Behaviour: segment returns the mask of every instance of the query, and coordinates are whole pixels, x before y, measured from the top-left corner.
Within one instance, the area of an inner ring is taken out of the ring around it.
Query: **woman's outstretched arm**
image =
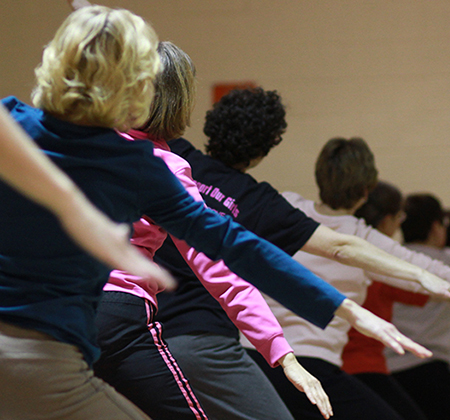
[[[62,171],[43,153],[39,149],[31,139],[9,115],[8,111],[1,104],[0,109],[0,176],[3,180],[29,198],[50,210],[55,214],[66,231],[82,248],[101,261],[111,267],[123,269],[145,278],[153,278],[160,286],[172,288],[175,284],[171,277],[152,262],[143,257],[129,242],[129,230],[128,226],[115,223],[91,204],[85,196],[66,174]]]

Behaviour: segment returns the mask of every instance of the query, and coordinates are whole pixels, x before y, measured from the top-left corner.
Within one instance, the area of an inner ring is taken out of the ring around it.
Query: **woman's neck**
[[[333,209],[327,205],[323,203],[319,203],[315,202],[314,205],[315,210],[320,214],[328,216],[335,216],[350,215],[354,215],[356,208],[346,209],[342,208],[338,209]]]
[[[345,208],[333,209],[325,203],[320,202],[316,202],[314,205],[316,210],[319,214],[331,216],[354,215],[357,210],[367,201],[367,195],[363,196],[354,205],[354,206],[348,209]]]

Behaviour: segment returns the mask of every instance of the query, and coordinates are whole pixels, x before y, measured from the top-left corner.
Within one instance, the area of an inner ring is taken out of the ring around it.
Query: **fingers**
[[[178,284],[171,275],[165,270],[161,268],[156,264],[144,257],[139,252],[132,249],[133,253],[127,262],[127,266],[123,268],[128,272],[138,276],[147,281],[155,283],[158,287],[158,289],[164,289],[170,291],[174,290]]]
[[[299,391],[304,392],[312,404],[316,405],[324,418],[329,419],[333,414],[332,408],[329,399],[320,382],[300,365],[295,357],[291,354],[288,360],[284,360],[280,363],[283,367],[284,372],[287,378]]]
[[[67,0],[69,5],[74,11],[86,6],[91,6],[91,3],[87,0]]]
[[[128,242],[123,246],[119,244],[122,249],[120,256],[119,253],[114,266],[126,271],[147,281],[155,283],[159,289],[165,289],[170,291],[176,289],[177,283],[171,275],[152,261],[143,256],[135,247]],[[124,257],[124,250],[128,256]]]
[[[450,299],[450,288],[447,282],[444,282],[444,283],[440,288],[432,287],[426,289],[435,296],[442,298],[447,300]]]
[[[380,337],[375,336],[374,338],[376,338],[380,341],[387,347],[391,348],[393,350],[397,353],[402,355],[405,354],[405,351],[402,344],[401,343],[403,337],[398,333],[388,333],[384,332],[384,333],[379,336]]]
[[[400,333],[394,325],[382,319],[358,305],[351,300],[345,299],[338,310],[340,311],[335,313],[344,318],[358,331],[365,335],[381,341],[385,345],[399,354],[404,354],[406,350],[411,352],[418,357],[423,358],[431,357],[432,353],[427,349]]]
[[[448,288],[444,288],[444,289],[440,294],[439,292],[438,296],[443,298],[446,299],[450,299],[450,290]]]
[[[311,403],[317,406],[322,415],[325,419],[329,419],[333,414],[331,404],[327,395],[323,389],[321,384],[316,378],[312,377],[314,379],[314,383],[309,383],[306,385],[304,385],[304,391]]]
[[[398,329],[392,324],[381,319],[379,322],[381,328],[372,336],[376,338],[388,347],[392,349],[399,354],[404,354],[406,350],[412,353],[417,357],[422,358],[431,357],[432,353],[427,349],[409,338],[398,331]]]
[[[424,276],[421,280],[421,284],[423,288],[433,295],[447,300],[450,298],[450,283],[436,276],[431,274],[428,272],[424,271]]]
[[[399,332],[396,329],[396,333],[392,334],[390,338],[389,346],[395,351],[400,354],[404,354],[405,351],[409,351],[417,357],[422,358],[427,358],[432,356],[432,352],[427,349]]]
[[[148,282],[152,282],[160,289],[164,288],[172,290],[176,287],[176,282],[169,274],[143,255],[131,244],[129,239],[130,229],[128,225],[115,223],[88,202],[83,195],[73,195],[72,205],[61,214],[60,220],[65,229],[75,241],[94,257],[110,267],[123,270]]]

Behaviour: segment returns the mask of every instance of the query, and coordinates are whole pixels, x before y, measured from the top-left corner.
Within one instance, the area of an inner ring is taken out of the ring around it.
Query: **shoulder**
[[[434,259],[442,261],[445,265],[450,265],[450,248],[446,247],[442,249],[429,246],[421,244],[412,243],[408,243],[404,246],[416,252],[422,253],[429,256]]]
[[[281,193],[282,197],[287,201],[294,207],[300,209],[304,211],[305,207],[308,203],[312,203],[311,201],[304,198],[304,197],[297,193],[289,191],[284,191],[286,192]]]
[[[305,199],[299,194],[294,192],[288,191],[286,191],[280,194],[289,202],[293,205],[296,203],[301,203],[305,201]]]
[[[210,156],[206,155],[201,151],[195,148],[190,142],[183,138],[172,140],[167,143],[173,153],[184,159],[192,168],[194,172],[201,174],[205,173],[209,175],[216,173],[218,168],[222,168],[223,164],[220,162],[211,158]],[[223,173],[223,168],[219,171]]]
[[[171,151],[180,156],[184,157],[192,153],[196,153],[202,155],[204,154],[199,150],[194,147],[189,141],[183,138],[177,138],[179,139],[175,139],[168,142],[169,148],[170,146]]]
[[[20,103],[21,103],[16,97],[12,96],[10,96],[3,98],[1,101],[4,106],[9,110],[11,110],[17,105]]]
[[[190,170],[190,165],[185,159],[170,151],[154,148],[154,155],[162,159],[165,163],[174,173],[188,169]]]
[[[1,101],[4,107],[13,115],[18,114],[18,115],[23,114],[27,114],[38,112],[43,112],[33,107],[32,107],[21,101],[17,98],[13,96],[9,96],[7,97],[2,99]]]

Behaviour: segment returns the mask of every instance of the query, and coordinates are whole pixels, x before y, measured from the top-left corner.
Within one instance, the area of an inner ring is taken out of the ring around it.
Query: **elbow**
[[[332,258],[333,260],[342,264],[349,265],[354,265],[357,259],[357,251],[358,245],[351,242],[343,242],[337,245],[336,246],[333,251]]]
[[[345,246],[338,246],[334,251],[332,255],[332,259],[338,263],[347,264],[350,259],[351,261],[351,258],[349,258],[348,251]]]

